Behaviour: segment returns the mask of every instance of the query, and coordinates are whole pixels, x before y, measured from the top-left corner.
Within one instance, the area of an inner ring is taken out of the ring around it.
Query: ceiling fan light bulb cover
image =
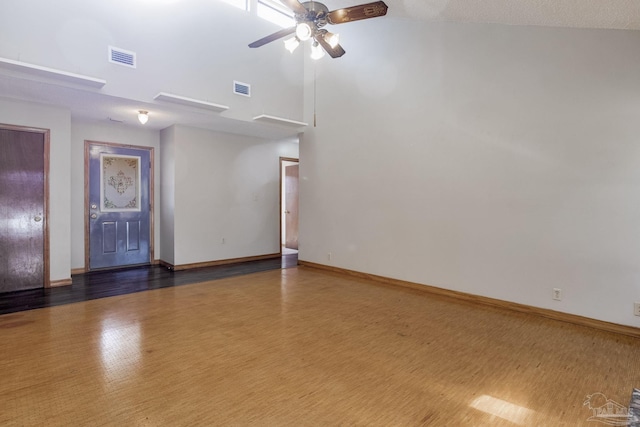
[[[284,41],[285,48],[291,53],[293,53],[298,46],[299,46],[300,42],[297,37],[293,37]]]
[[[318,44],[314,43],[311,48],[311,53],[310,57],[315,60],[318,60],[324,57],[325,53],[324,49]]]
[[[311,37],[312,33],[311,27],[307,23],[303,22],[304,23],[299,23],[296,28],[296,33],[295,31],[297,38],[301,41],[305,41],[309,39]]]
[[[328,44],[333,48],[335,48],[339,43],[339,34],[335,34],[330,32],[327,32],[324,37]]]

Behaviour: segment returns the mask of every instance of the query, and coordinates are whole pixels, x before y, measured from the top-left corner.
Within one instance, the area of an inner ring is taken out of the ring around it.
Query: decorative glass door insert
[[[101,186],[100,190],[101,208],[101,212],[123,212],[140,211],[140,192],[141,184],[140,165],[141,158],[138,156],[120,155],[100,153],[100,170],[101,174],[100,179]]]

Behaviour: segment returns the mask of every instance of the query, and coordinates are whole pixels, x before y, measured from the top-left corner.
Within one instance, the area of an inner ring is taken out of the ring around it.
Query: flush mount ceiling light
[[[340,24],[365,19],[378,17],[386,15],[388,7],[383,1],[379,1],[330,11],[325,5],[317,1],[281,0],[283,4],[293,11],[296,25],[279,31],[249,44],[249,48],[256,48],[289,35],[295,34],[295,37],[285,41],[285,48],[292,53],[301,41],[313,39],[312,58],[317,59],[327,53],[334,59],[344,55],[345,51],[339,44],[337,35],[322,28],[327,24]],[[322,51],[322,55],[318,52],[318,48]]]
[[[148,116],[148,112],[143,110],[139,110],[138,113],[138,119],[142,125],[146,124],[149,118]]]

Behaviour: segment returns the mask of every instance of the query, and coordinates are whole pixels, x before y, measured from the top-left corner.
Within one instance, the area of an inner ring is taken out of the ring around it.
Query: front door
[[[151,169],[151,149],[140,147],[125,146],[87,141],[85,145],[85,156],[88,163],[88,191],[86,196],[89,243],[89,270],[145,264],[150,263],[151,209],[150,201],[151,197],[150,177]]]
[[[48,147],[48,131],[29,131],[11,127],[0,128],[0,292],[6,292],[44,287],[45,281],[45,242],[47,214],[46,209],[46,177],[45,170]]]

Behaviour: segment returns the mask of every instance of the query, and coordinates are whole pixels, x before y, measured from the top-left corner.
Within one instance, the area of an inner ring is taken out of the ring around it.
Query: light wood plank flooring
[[[640,387],[640,340],[528,315],[472,305],[411,290],[380,285],[302,266],[29,311],[0,315],[0,426],[209,426],[216,425],[309,426],[325,425],[434,426],[600,426],[587,420],[594,412],[582,404],[588,395],[598,392],[626,407],[634,387]]]

